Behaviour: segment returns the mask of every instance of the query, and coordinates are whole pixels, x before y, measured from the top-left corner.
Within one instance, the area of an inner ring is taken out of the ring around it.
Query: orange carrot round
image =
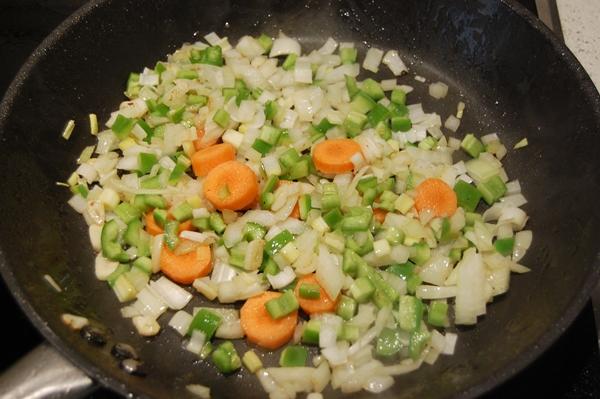
[[[296,285],[295,294],[298,300],[300,306],[306,313],[311,314],[334,312],[337,306],[337,300],[332,300],[321,286],[318,281],[314,273],[303,276],[299,279]],[[299,293],[300,287],[304,283],[317,284],[320,289],[320,294],[319,298],[311,299],[301,297]]]
[[[314,148],[312,157],[315,166],[320,172],[329,174],[336,173],[342,173],[352,171],[354,166],[351,160],[352,156],[361,152],[361,147],[357,142],[351,139],[333,139],[323,141],[317,144]]]
[[[374,208],[373,211],[373,215],[376,220],[380,223],[383,223],[388,212],[386,210],[379,208]]]
[[[453,215],[457,208],[457,196],[453,189],[441,179],[433,178],[429,178],[422,181],[415,189],[416,194],[414,205],[418,212],[425,210],[429,210],[433,213],[435,217],[448,217]]]
[[[172,280],[181,284],[190,284],[196,279],[208,275],[212,269],[211,254],[210,246],[198,244],[189,252],[178,255],[173,252],[165,245],[163,246],[160,257],[160,266],[163,273]]]
[[[204,143],[202,139],[204,138],[205,132],[203,126],[197,126],[196,128],[196,132],[198,139],[193,141],[194,147],[196,151],[198,151],[211,146],[217,143],[218,139],[218,138],[213,139],[208,142]]]
[[[191,159],[193,172],[197,176],[205,176],[218,165],[228,161],[234,160],[236,152],[234,146],[228,143],[221,143],[200,150],[194,153]]]
[[[163,229],[157,224],[154,218],[153,213],[151,210],[150,212],[146,213],[145,216],[145,221],[146,231],[150,234],[154,236],[154,235],[158,235],[163,233]]]
[[[258,195],[259,187],[256,174],[246,165],[237,161],[228,161],[217,166],[209,172],[204,181],[203,189],[204,195],[218,210],[240,210],[246,208],[254,202]]]
[[[145,216],[146,231],[153,236],[161,234],[165,231],[157,224],[154,218],[152,210],[151,212],[146,213]],[[179,224],[178,231],[179,232],[192,230],[193,228],[192,220],[188,220]],[[169,220],[174,218],[170,215],[168,215]]]
[[[278,319],[273,319],[267,311],[265,307],[266,302],[282,295],[281,293],[269,291],[258,296],[252,297],[246,301],[240,310],[240,318],[241,326],[246,335],[248,341],[255,344],[268,349],[275,349],[281,347],[292,339],[298,318],[298,310]]]

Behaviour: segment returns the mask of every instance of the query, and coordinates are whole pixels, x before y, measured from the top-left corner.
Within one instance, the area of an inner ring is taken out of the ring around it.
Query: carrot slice
[[[189,252],[178,255],[173,252],[165,245],[163,246],[160,257],[160,266],[163,273],[172,280],[181,284],[190,284],[196,279],[208,275],[212,269],[211,254],[210,246],[198,244]],[[190,245],[189,241],[186,245]],[[189,240],[182,240],[184,242]]]
[[[297,201],[289,217],[292,218],[300,219],[300,214],[299,205]]]
[[[312,157],[315,167],[320,171],[324,173],[342,173],[352,171],[354,167],[351,158],[357,153],[361,153],[361,147],[357,142],[351,139],[334,139],[323,141],[317,144],[314,148]]]
[[[270,316],[265,307],[265,302],[283,295],[278,292],[267,291],[260,295],[251,298],[246,301],[240,310],[240,318],[241,326],[245,333],[248,341],[265,348],[270,349],[275,349],[284,345],[292,339],[298,318],[298,310],[278,319],[274,319]]]
[[[193,172],[197,176],[205,176],[218,165],[235,159],[236,152],[234,146],[228,143],[221,143],[200,150],[194,153],[191,159]]]
[[[334,312],[337,306],[338,300],[332,300],[321,286],[318,281],[314,273],[301,277],[296,285],[295,292],[297,298],[300,306],[306,313],[311,314],[330,312]],[[301,297],[299,293],[300,286],[304,283],[317,284],[320,288],[320,297],[316,299],[310,299]]]
[[[376,220],[380,223],[383,223],[388,212],[386,210],[379,208],[374,208],[373,211],[373,215]]]
[[[217,143],[218,139],[219,138],[216,138],[205,143],[202,142],[205,132],[203,127],[201,126],[197,126],[196,128],[196,132],[198,139],[193,141],[194,147],[197,151],[198,151],[211,146]]]
[[[153,212],[151,211],[147,213],[146,212],[145,217],[146,231],[153,236],[161,234],[165,231],[157,224],[153,216]],[[188,220],[179,224],[178,230],[179,232],[192,230],[193,228],[192,220]],[[174,218],[170,215],[168,215],[169,220]]]
[[[434,216],[439,217],[447,217],[453,215],[457,208],[457,196],[453,189],[441,179],[433,178],[429,178],[422,181],[415,189],[416,194],[414,205],[418,212],[425,210],[429,210],[433,212]]]
[[[163,233],[163,229],[157,224],[154,218],[153,213],[151,210],[150,212],[146,213],[145,216],[145,221],[146,231],[153,236],[158,235]]]
[[[246,165],[237,161],[228,161],[217,166],[209,172],[204,181],[203,189],[204,195],[217,209],[240,210],[247,207],[253,203],[257,197],[259,189],[257,177],[255,173]]]

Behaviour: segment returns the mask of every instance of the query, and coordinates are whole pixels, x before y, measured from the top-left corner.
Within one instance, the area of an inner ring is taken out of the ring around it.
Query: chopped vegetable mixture
[[[123,305],[121,312],[142,336],[156,335],[168,325],[182,335],[185,348],[229,375],[244,367],[255,375],[271,397],[294,397],[298,392],[317,393],[329,385],[344,392],[380,392],[392,386],[395,376],[415,370],[453,352],[458,338],[452,326],[476,324],[495,296],[507,293],[511,272],[528,272],[519,262],[532,242],[532,233],[524,229],[528,217],[521,207],[526,203],[518,180],[510,180],[501,162],[508,151],[495,133],[482,136],[458,131],[466,104],[459,102],[456,115],[448,115],[444,127],[440,116],[411,101],[412,87],[397,82],[410,73],[397,52],[370,48],[361,64],[367,77],[362,80],[359,52],[353,43],[339,43],[331,37],[319,50],[303,53],[299,41],[281,34],[276,38],[243,36],[235,47],[212,32],[201,42],[187,44],[152,67],[129,75],[125,92],[127,98],[100,129],[95,114],[90,114],[90,129],[98,143],[84,149],[68,184],[73,194],[69,204],[85,218],[96,257],[95,275],[109,286]],[[258,352],[283,348],[277,365],[264,365]],[[441,102],[450,90],[445,83],[430,83],[429,94]],[[256,349],[239,354],[231,340],[245,340]],[[394,77],[379,81],[373,78],[383,63]],[[201,294],[207,306],[191,309],[189,300]],[[67,139],[75,127],[71,120],[63,135]],[[194,384],[191,389],[207,394],[209,388]],[[308,347],[319,347],[319,356],[311,356]]]

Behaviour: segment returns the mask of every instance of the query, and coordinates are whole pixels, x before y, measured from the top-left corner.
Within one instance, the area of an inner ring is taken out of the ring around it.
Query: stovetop
[[[588,304],[573,324],[551,348],[531,365],[518,375],[493,391],[486,397],[493,398],[549,397],[554,398],[600,398],[600,357],[591,304]],[[83,0],[0,0],[0,93],[4,92],[20,66],[31,52],[50,31],[82,4]],[[16,333],[11,335],[22,337],[17,341],[3,346],[0,358],[0,373],[27,352],[42,342],[42,338],[18,307],[0,278],[0,302],[6,326]],[[116,399],[118,396],[106,390],[98,390],[87,399]],[[535,13],[535,0],[518,0],[522,4]]]

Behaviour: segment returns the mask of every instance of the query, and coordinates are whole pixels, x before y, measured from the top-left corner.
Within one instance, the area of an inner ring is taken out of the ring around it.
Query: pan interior
[[[234,42],[243,35],[265,32],[275,37],[280,30],[301,40],[304,50],[318,47],[330,36],[339,41],[355,41],[363,56],[367,45],[400,50],[412,73],[398,81],[416,87],[408,102],[423,102],[425,110],[438,112],[444,119],[455,112],[458,100],[467,103],[458,137],[470,131],[477,135],[498,132],[508,149],[525,136],[530,146],[518,151],[510,150],[505,162],[509,176],[520,180],[530,204],[526,205],[535,244],[523,262],[534,270],[524,276],[513,276],[511,290],[489,307],[489,314],[474,328],[461,329],[456,355],[442,358],[433,366],[423,366],[418,372],[398,378],[395,386],[378,397],[399,398],[469,396],[483,392],[520,369],[551,343],[579,311],[597,275],[597,252],[593,238],[600,220],[594,198],[599,192],[599,110],[597,92],[571,55],[506,3],[484,0],[399,2],[389,1],[255,1],[235,2],[182,0],[178,2],[132,0],[93,2],[60,28],[35,54],[9,91],[0,111],[1,178],[0,239],[2,272],[21,304],[45,335],[92,375],[124,394],[130,392],[146,397],[185,397],[185,384],[196,383],[211,385],[215,397],[264,397],[257,380],[245,371],[223,378],[208,362],[201,362],[182,348],[180,335],[167,327],[154,339],[144,339],[133,333],[131,322],[121,319],[118,302],[108,286],[95,280],[93,269],[94,258],[83,219],[66,205],[69,191],[54,184],[68,177],[82,148],[95,140],[87,132],[87,114],[94,111],[103,122],[124,98],[122,94],[128,73],[150,66],[185,42],[196,41],[212,30]],[[103,348],[91,347],[58,320],[63,311],[85,315],[107,329],[110,342]],[[123,374],[110,354],[111,343],[126,342],[138,349],[149,375],[144,379]],[[438,102],[427,95],[427,84],[440,80],[451,86],[448,99]],[[69,142],[59,138],[65,120],[74,118],[78,127]],[[49,273],[64,289],[56,294],[41,277]],[[413,73],[427,77],[426,85],[414,80]],[[163,327],[171,313],[160,317]],[[277,353],[263,356],[277,360]]]

